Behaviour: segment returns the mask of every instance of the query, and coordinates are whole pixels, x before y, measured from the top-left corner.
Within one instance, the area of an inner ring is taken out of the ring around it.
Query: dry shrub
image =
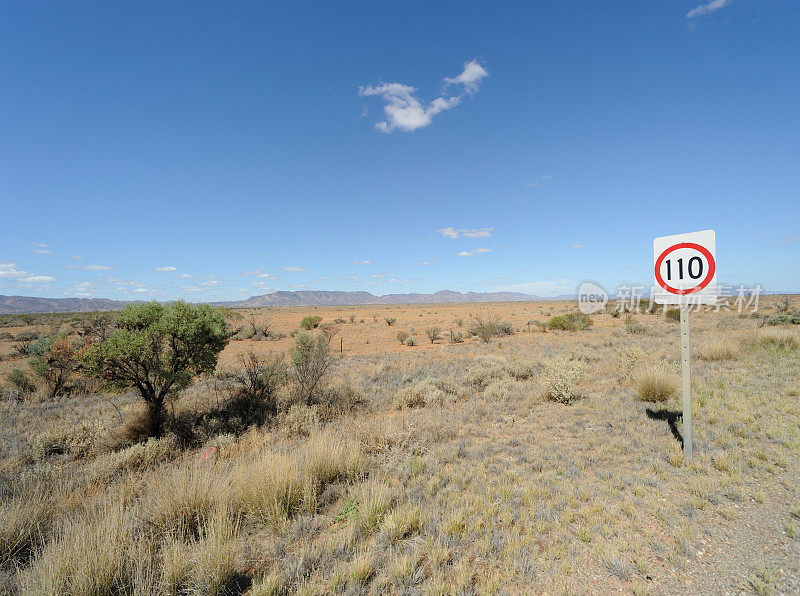
[[[649,402],[663,402],[676,395],[678,391],[678,384],[674,376],[661,368],[652,367],[638,373],[634,378],[634,383],[637,394],[642,401]]]
[[[509,378],[501,378],[493,381],[487,386],[483,393],[484,397],[491,400],[495,400],[504,398],[512,391],[515,386],[515,382]]]
[[[697,352],[701,360],[708,361],[719,361],[736,359],[738,355],[738,346],[731,341],[726,339],[719,339],[707,343]]]
[[[316,490],[340,478],[351,480],[362,474],[365,469],[365,461],[359,445],[356,441],[339,437],[329,432],[323,432],[316,435],[309,440],[304,451],[304,462],[303,469]]]
[[[495,356],[483,356],[476,358],[475,363],[466,373],[466,381],[478,387],[484,388],[494,380],[504,378],[508,376],[509,372],[507,368],[508,362],[503,358]]]
[[[394,402],[398,409],[423,407],[428,404],[442,405],[448,401],[463,398],[465,393],[462,387],[457,384],[452,378],[444,377],[440,378],[426,378],[412,383],[402,388],[396,392]]]
[[[506,369],[511,376],[518,380],[525,380],[533,377],[541,366],[538,362],[532,359],[517,359],[507,362]]]
[[[356,497],[358,508],[353,531],[356,536],[363,534],[368,535],[377,529],[391,505],[391,494],[387,484],[379,481],[371,481],[359,487]]]
[[[544,378],[545,382],[545,390],[544,394],[546,398],[562,403],[570,403],[578,397],[577,386],[584,376],[586,369],[585,364],[581,361],[573,359],[565,355],[560,355],[545,362]]]
[[[319,398],[320,416],[323,421],[329,421],[343,414],[351,413],[367,401],[362,389],[358,386],[347,380],[343,380],[326,389]]]
[[[644,352],[637,345],[632,345],[624,348],[620,347],[615,348],[614,353],[614,363],[616,371],[621,377],[626,378],[630,376],[635,366],[644,355]]]
[[[308,436],[321,426],[320,406],[316,405],[309,406],[299,403],[295,403],[289,407],[288,411],[284,412],[279,415],[279,426],[284,433],[289,437],[300,436]]]

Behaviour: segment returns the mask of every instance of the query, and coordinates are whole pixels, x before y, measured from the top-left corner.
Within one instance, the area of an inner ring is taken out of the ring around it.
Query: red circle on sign
[[[658,258],[655,264],[655,276],[656,280],[662,288],[671,293],[679,295],[687,295],[701,290],[707,286],[713,278],[715,273],[715,261],[713,256],[708,249],[701,245],[694,243],[684,242],[672,246],[665,250]],[[706,257],[709,267],[709,271],[703,280],[696,287],[685,289],[678,289],[668,285],[663,279],[660,273],[660,267],[666,256],[674,251],[683,248],[693,249],[698,251]]]

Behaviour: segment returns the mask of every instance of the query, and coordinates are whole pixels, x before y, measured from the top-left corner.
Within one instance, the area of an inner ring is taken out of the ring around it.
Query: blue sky
[[[547,296],[573,291],[587,278],[607,286],[651,283],[653,237],[711,228],[716,230],[720,285],[757,284],[773,291],[800,290],[800,7],[795,0],[707,0],[628,2],[459,3],[399,2],[303,3],[3,3],[0,12],[0,169],[3,223],[0,233],[0,294],[208,300],[233,299],[277,290],[314,289],[366,290],[374,293],[513,290]]]

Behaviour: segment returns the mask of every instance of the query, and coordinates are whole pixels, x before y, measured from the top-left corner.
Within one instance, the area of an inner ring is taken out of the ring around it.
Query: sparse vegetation
[[[435,326],[426,328],[425,333],[429,340],[431,344],[432,344],[441,339],[441,331],[438,327]]]
[[[392,317],[385,317],[385,319],[384,319],[388,327],[389,326],[393,326],[396,322],[396,318]]]
[[[578,385],[584,376],[587,368],[584,363],[565,355],[560,355],[545,362],[544,376],[545,380],[545,396],[551,400],[566,404],[570,403],[579,397]]]

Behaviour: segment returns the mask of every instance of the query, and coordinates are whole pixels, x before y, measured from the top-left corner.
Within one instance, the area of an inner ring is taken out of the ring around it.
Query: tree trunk
[[[148,430],[149,436],[159,438],[163,431],[163,400],[147,401],[148,413]]]

